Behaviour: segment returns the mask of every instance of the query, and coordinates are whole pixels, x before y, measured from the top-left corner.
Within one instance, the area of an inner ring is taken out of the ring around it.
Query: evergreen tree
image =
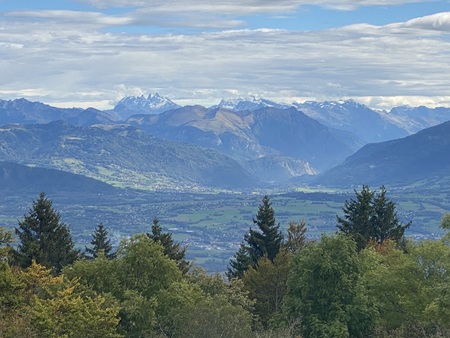
[[[168,256],[171,259],[175,261],[182,272],[185,273],[190,269],[191,263],[185,259],[185,255],[187,247],[185,246],[181,247],[179,243],[175,243],[170,233],[164,233],[159,223],[159,221],[156,216],[153,220],[152,231],[151,233],[147,233],[148,237],[155,242],[159,242],[163,246],[164,250],[164,254]]]
[[[280,225],[276,224],[275,215],[269,198],[266,194],[262,200],[262,204],[260,204],[256,218],[253,218],[253,223],[257,226],[256,230],[250,228],[248,233],[244,237],[244,243],[231,261],[227,273],[228,278],[233,278],[242,276],[242,270],[246,271],[250,266],[255,267],[258,260],[265,255],[270,261],[273,261],[280,249],[283,240],[283,236],[279,229]]]
[[[110,239],[107,238],[108,233],[103,224],[101,222],[97,227],[92,235],[92,239],[90,243],[92,246],[91,248],[85,247],[85,253],[86,257],[93,259],[97,258],[100,252],[104,254],[106,258],[111,259],[115,257],[115,253],[111,253],[112,247]]]
[[[231,259],[229,265],[227,269],[226,275],[230,280],[234,278],[241,278],[245,272],[250,267],[252,262],[248,251],[248,247],[243,243],[241,243],[240,246],[233,259]]]
[[[305,221],[301,220],[297,225],[292,221],[289,222],[287,232],[287,239],[284,245],[287,251],[291,253],[294,253],[302,249],[306,246],[306,232],[307,230]]]
[[[55,211],[52,206],[52,201],[46,198],[45,193],[41,192],[37,200],[33,202],[28,215],[25,215],[23,220],[19,222],[19,227],[15,228],[15,232],[19,239],[20,243],[14,253],[16,261],[21,267],[25,268],[31,266],[33,259],[37,263],[52,269],[55,273],[59,273],[64,266],[72,264],[78,257],[79,252],[74,249],[74,244],[68,226],[60,222],[60,216],[59,212]]]
[[[377,243],[381,243],[387,239],[391,239],[400,245],[403,240],[404,232],[412,223],[402,224],[397,216],[395,208],[395,203],[389,200],[386,196],[386,190],[384,186],[381,187],[380,192],[376,194],[375,191],[371,191],[367,185],[364,185],[360,193],[355,190],[356,199],[350,199],[350,201],[346,201],[343,209],[344,215],[343,219],[337,215],[338,229],[343,233],[352,236],[356,242],[358,251],[366,247],[371,240]]]

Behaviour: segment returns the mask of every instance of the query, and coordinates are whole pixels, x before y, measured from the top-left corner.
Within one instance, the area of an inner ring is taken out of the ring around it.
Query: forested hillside
[[[450,233],[440,240],[416,242],[406,239],[404,235],[409,226],[398,219],[395,202],[390,199],[384,186],[377,192],[365,186],[344,204],[342,217],[336,217],[336,234],[324,235],[317,241],[308,240],[306,221],[290,222],[285,231],[278,221],[269,196],[264,196],[253,220],[253,225],[244,236],[240,248],[230,261],[227,276],[209,274],[185,258],[186,248],[174,241],[170,233],[163,231],[156,217],[149,231],[124,238],[116,250],[111,244],[107,228],[100,223],[92,234],[90,244],[83,249],[75,249],[69,228],[44,192],[33,202],[28,213],[19,222],[13,233],[0,227],[0,337],[160,337],[367,337],[371,338],[404,337],[447,337],[450,333],[449,315],[450,299],[447,295],[450,287]],[[445,214],[440,225],[446,231],[450,229],[450,214]]]

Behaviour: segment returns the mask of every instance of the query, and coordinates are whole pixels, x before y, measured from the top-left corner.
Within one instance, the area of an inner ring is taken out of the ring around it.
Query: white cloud
[[[252,30],[246,29],[188,34],[143,34],[105,33],[103,28],[135,21],[138,16],[110,16],[96,12],[52,11],[32,12],[10,12],[0,24],[0,94],[5,98],[25,97],[50,103],[72,104],[84,107],[99,102],[99,107],[104,108],[107,104],[112,105],[123,96],[157,91],[177,101],[199,103],[211,102],[216,103],[223,97],[256,95],[288,102],[293,98],[325,100],[345,98],[355,98],[379,107],[398,102],[427,102],[448,103],[449,73],[448,52],[450,48],[448,37],[449,13],[442,13],[405,22],[383,26],[355,25],[327,30],[310,32],[266,29]],[[270,7],[272,2],[245,1],[243,6],[258,5]],[[299,1],[281,1],[282,5],[295,7]],[[368,4],[362,0],[359,5]]]
[[[440,31],[450,33],[450,12],[446,12],[442,13],[438,13],[424,17],[419,18],[410,20],[403,24],[406,27],[412,27],[422,29],[426,29]]]
[[[248,14],[251,13],[285,12],[297,9],[302,6],[311,5],[343,10],[348,10],[363,6],[394,6],[403,4],[424,2],[420,0],[314,0],[279,0],[275,1],[271,0],[220,0],[216,1],[204,0],[154,0],[150,2],[145,0],[79,0],[79,2],[87,3],[98,8],[153,8],[158,11],[170,11],[174,12],[185,11],[218,12],[222,12],[227,14],[234,13]]]

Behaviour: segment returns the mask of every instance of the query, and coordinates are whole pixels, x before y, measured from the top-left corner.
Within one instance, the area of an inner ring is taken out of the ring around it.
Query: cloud
[[[446,33],[450,33],[450,12],[445,12],[443,13],[436,13],[436,14],[410,20],[403,24],[403,26],[427,30],[441,31]]]
[[[449,103],[448,96],[450,66],[447,59],[450,46],[448,38],[448,13],[441,13],[385,26],[357,25],[318,31],[293,31],[277,29],[232,29],[185,34],[129,34],[108,32],[105,27],[140,23],[140,16],[135,14],[107,15],[99,12],[55,11],[27,11],[3,14],[4,23],[0,25],[0,40],[2,44],[0,51],[0,94],[7,98],[24,97],[55,104],[84,106],[99,102],[99,107],[111,106],[123,96],[156,91],[177,101],[197,103],[216,103],[224,96],[261,96],[287,102],[296,99],[328,100],[333,99],[352,98],[382,107],[397,102],[420,102]],[[246,1],[242,6],[259,5],[269,8],[273,2]],[[299,1],[280,1],[287,8],[295,8]],[[230,17],[230,26],[236,25]]]
[[[275,1],[269,0],[229,0],[225,1],[221,0],[217,1],[193,0],[154,0],[151,3],[145,0],[79,0],[79,2],[87,3],[97,8],[154,8],[155,10],[172,11],[174,12],[183,11],[222,12],[227,14],[234,13],[238,13],[246,15],[252,13],[284,12],[298,9],[299,7],[310,5],[343,10],[348,10],[363,6],[395,6],[405,4],[423,2],[419,0],[314,0],[279,0]]]

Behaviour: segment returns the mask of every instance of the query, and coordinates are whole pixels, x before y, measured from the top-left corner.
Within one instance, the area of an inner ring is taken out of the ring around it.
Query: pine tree
[[[257,231],[250,228],[249,232],[246,236],[246,240],[249,246],[250,257],[255,264],[259,258],[266,255],[269,260],[273,261],[280,249],[283,240],[283,236],[279,229],[281,225],[276,224],[275,215],[269,198],[266,194],[262,199],[262,203],[259,208],[256,218],[253,218],[253,223],[258,227]]]
[[[25,215],[23,220],[19,222],[19,227],[15,228],[15,232],[19,239],[20,243],[14,253],[16,261],[21,267],[25,268],[31,265],[33,260],[40,264],[52,269],[55,273],[59,273],[64,266],[72,264],[78,257],[79,252],[74,249],[74,244],[68,226],[60,222],[60,216],[59,212],[55,211],[52,206],[52,201],[46,198],[45,193],[41,192],[37,200],[33,202],[28,215]]]
[[[337,216],[338,228],[342,233],[352,236],[356,242],[358,251],[366,247],[370,241],[374,241],[379,244],[383,242],[387,239],[391,239],[401,246],[404,238],[404,232],[412,223],[402,224],[397,216],[395,208],[395,203],[389,200],[386,196],[386,190],[384,186],[380,187],[380,192],[376,194],[375,191],[371,191],[367,185],[364,185],[360,193],[355,190],[356,199],[351,199],[350,201],[346,201],[343,210],[344,214],[344,218]]]
[[[279,229],[280,225],[276,224],[275,215],[269,198],[266,194],[262,199],[262,203],[259,207],[256,218],[253,218],[253,223],[257,226],[256,230],[250,228],[248,233],[244,237],[244,242],[234,257],[230,262],[227,273],[228,278],[242,277],[242,275],[250,266],[255,267],[259,259],[264,256],[273,261],[280,249],[283,239],[283,235]]]
[[[302,249],[306,246],[306,232],[307,230],[305,221],[301,220],[297,225],[292,221],[289,222],[287,232],[287,239],[285,244],[284,242],[284,246],[288,252],[294,253]]]
[[[250,256],[249,257],[248,247],[246,247],[244,243],[241,243],[240,246],[233,259],[231,259],[228,267],[227,268],[226,276],[230,280],[234,278],[241,278],[251,265],[252,263]]]
[[[187,247],[185,246],[181,248],[180,243],[175,243],[170,233],[164,233],[159,223],[159,221],[156,216],[153,220],[152,233],[147,233],[148,237],[155,242],[159,242],[163,246],[164,250],[164,254],[168,256],[172,260],[176,261],[179,268],[184,274],[190,269],[191,263],[185,259],[185,255]]]
[[[92,239],[90,243],[92,246],[91,248],[85,247],[85,256],[89,258],[93,259],[97,258],[101,251],[105,256],[106,258],[111,259],[115,257],[115,253],[111,253],[112,247],[110,239],[107,238],[108,233],[103,224],[101,222],[97,227],[92,235]]]

